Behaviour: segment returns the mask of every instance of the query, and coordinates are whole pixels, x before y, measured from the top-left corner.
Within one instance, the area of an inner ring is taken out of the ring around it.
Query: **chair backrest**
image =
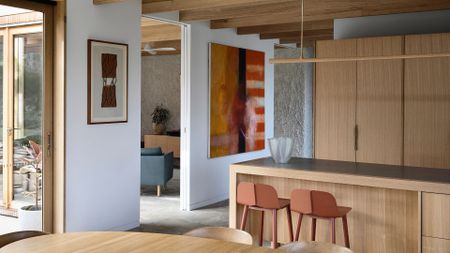
[[[273,209],[271,208],[275,209],[280,208],[280,205],[277,192],[276,191],[272,186],[263,184],[255,184],[256,202],[256,206],[264,208]]]
[[[322,242],[318,242],[312,241],[314,242],[296,242],[287,244],[280,247],[279,250],[286,252],[293,253],[352,253],[354,252],[349,249],[338,245]]]
[[[296,189],[291,192],[291,210],[295,212],[298,212],[304,214],[311,214],[312,212],[311,190],[300,189]]]
[[[196,237],[206,238],[220,240],[229,242],[233,242],[242,244],[253,245],[253,240],[252,236],[248,233],[244,231],[236,229],[221,227],[202,227],[204,228],[199,228],[191,231],[185,234],[186,235]]]
[[[162,151],[160,147],[155,147],[157,148],[141,148],[141,156],[159,156],[163,155]]]
[[[322,217],[335,217],[339,215],[337,204],[335,197],[330,193],[321,191],[311,191],[311,196],[313,211],[313,215],[316,215]]]
[[[256,203],[255,184],[247,182],[241,182],[238,184],[237,191],[237,195],[236,199],[239,204],[252,206],[256,205]]]
[[[0,248],[17,241],[33,237],[44,235],[48,234],[40,231],[20,231],[18,232],[14,232],[1,235],[0,236]]]
[[[336,200],[334,196],[330,193],[322,191],[297,189],[291,192],[291,210],[300,213],[313,215],[321,217],[335,217],[339,215]]]

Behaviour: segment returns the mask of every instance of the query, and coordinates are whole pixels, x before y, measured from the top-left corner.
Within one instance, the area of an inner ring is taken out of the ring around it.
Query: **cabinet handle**
[[[354,150],[356,151],[358,150],[358,146],[359,130],[358,125],[355,125],[354,132]]]

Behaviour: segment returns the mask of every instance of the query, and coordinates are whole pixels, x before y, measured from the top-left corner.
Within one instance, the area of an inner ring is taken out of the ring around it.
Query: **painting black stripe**
[[[241,118],[239,128],[239,142],[238,147],[239,153],[243,153],[246,152],[246,143],[245,138],[246,128],[244,120],[245,116],[245,108],[247,97],[246,90],[246,50],[244,49],[239,49],[239,82],[238,93],[239,99],[241,103],[243,106],[243,110],[240,112],[243,114],[238,116]]]

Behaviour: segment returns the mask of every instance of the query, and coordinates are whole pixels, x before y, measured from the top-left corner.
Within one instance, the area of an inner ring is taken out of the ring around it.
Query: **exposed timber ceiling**
[[[262,39],[280,39],[280,43],[300,43],[301,0],[291,0],[143,0],[143,14],[149,14],[162,12],[179,11],[180,15],[180,21],[184,22],[193,21],[209,21],[211,29],[235,28],[238,34],[259,34]],[[333,19],[389,14],[436,10],[450,9],[450,0],[305,0],[304,7],[304,39],[306,44],[317,40],[333,38]]]

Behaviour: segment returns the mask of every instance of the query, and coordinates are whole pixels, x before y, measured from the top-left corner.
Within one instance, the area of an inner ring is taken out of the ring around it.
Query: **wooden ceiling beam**
[[[292,32],[301,30],[301,23],[297,22],[295,23],[290,23],[271,25],[254,26],[244,27],[239,27],[237,30],[237,34],[241,35],[252,34],[268,33],[277,32]],[[334,25],[334,20],[321,20],[319,21],[310,21],[304,23],[304,31],[310,30],[333,29]]]
[[[180,21],[190,21],[211,20],[224,19],[244,17],[250,16],[265,15],[270,15],[274,13],[285,12],[295,9],[299,9],[299,0],[293,1],[274,1],[267,3],[260,4],[251,6],[246,6],[242,5],[227,7],[210,8],[210,7],[198,9],[182,11],[180,13]]]
[[[178,50],[181,50],[181,40],[170,40],[168,41],[160,41],[148,42],[144,42],[140,45],[143,49],[147,43],[148,44],[153,48],[171,47],[172,47]]]
[[[96,5],[101,5],[105,4],[118,3],[128,1],[126,0],[93,0],[93,4]]]
[[[264,33],[260,35],[260,39],[264,40],[265,39],[270,39],[287,38],[291,38],[295,37],[296,38],[300,38],[301,36],[301,32],[297,31],[293,31],[295,32],[280,32],[268,33]],[[323,29],[321,30],[314,30],[304,31],[304,37],[321,36],[333,36],[333,29]]]
[[[249,6],[262,4],[267,3],[276,3],[288,1],[293,1],[291,0],[166,0],[161,1],[143,0],[142,11],[144,13],[155,13],[162,12],[181,11],[197,9],[201,9],[206,7],[211,8],[227,7],[235,6],[233,7],[244,6]]]

